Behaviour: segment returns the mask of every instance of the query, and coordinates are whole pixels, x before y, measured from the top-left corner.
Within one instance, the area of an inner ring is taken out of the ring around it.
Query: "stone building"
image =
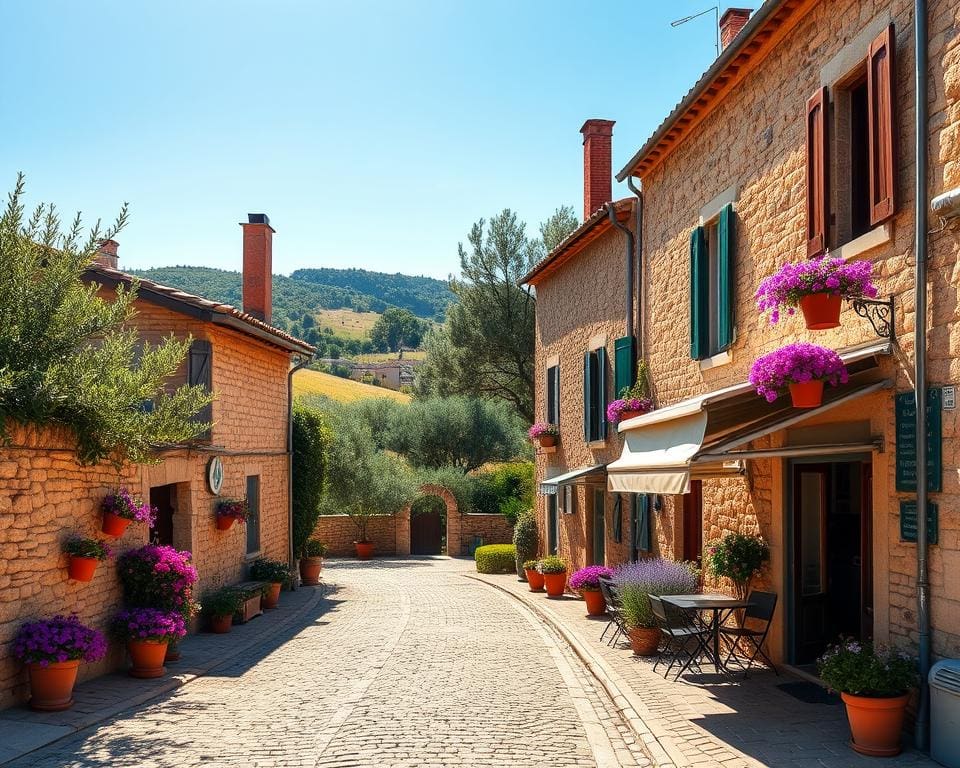
[[[292,366],[311,357],[314,348],[270,325],[273,228],[264,214],[252,214],[243,226],[243,311],[146,280],[140,280],[133,323],[147,342],[171,335],[193,339],[188,358],[169,384],[174,387],[186,382],[208,386],[217,396],[203,420],[214,423],[208,435],[188,445],[163,448],[160,463],[116,469],[109,464],[86,468],[75,463],[71,435],[54,430],[18,429],[0,453],[0,707],[8,706],[26,696],[26,674],[10,656],[10,643],[22,621],[75,610],[83,621],[102,628],[120,605],[121,596],[113,559],[100,565],[92,583],[69,581],[61,542],[70,535],[98,536],[101,518],[99,506],[105,495],[122,484],[147,499],[160,511],[154,529],[135,524],[111,544],[118,553],[153,541],[191,551],[199,573],[198,593],[243,578],[247,564],[258,555],[292,561],[290,534],[288,422]],[[215,525],[215,494],[208,479],[212,464],[223,468],[219,497],[247,497],[253,514],[249,523],[220,532]],[[117,285],[130,285],[132,278],[117,268],[117,242],[107,241],[85,277],[109,296]],[[116,647],[103,663],[81,666],[81,674],[91,678],[121,664],[122,654]]]
[[[960,656],[960,473],[952,379],[958,368],[957,226],[930,218],[926,285],[916,290],[915,163],[913,2],[768,0],[755,13],[731,8],[721,19],[724,48],[714,63],[616,177],[638,192],[634,202],[590,198],[597,184],[587,180],[586,222],[526,277],[537,290],[537,418],[558,423],[562,434],[557,452],[538,454],[539,510],[548,543],[577,566],[587,562],[616,563],[651,552],[678,559],[700,559],[706,543],[729,531],[760,532],[773,553],[762,582],[780,597],[769,644],[774,660],[805,668],[839,634],[923,649],[924,624],[918,617],[918,554],[912,456],[916,296],[928,299],[925,357],[933,438],[928,498],[938,514],[929,527],[929,599],[933,655]],[[838,257],[870,260],[881,298],[893,297],[892,337],[879,316],[885,307],[862,307],[879,328],[845,304],[839,329],[808,332],[798,314],[773,324],[756,310],[755,292],[760,281],[783,265],[827,251]],[[928,200],[960,186],[960,5],[937,0],[929,3],[928,183],[919,209],[926,212]],[[851,374],[849,384],[827,389],[822,407],[799,411],[782,398],[769,405],[745,382],[755,357],[799,339],[839,350]],[[656,411],[598,433],[591,410],[613,397],[627,323],[625,233],[611,228],[611,215],[636,232],[634,206],[642,206],[633,313],[637,352],[649,365]],[[589,135],[586,146],[587,179],[593,169]]]

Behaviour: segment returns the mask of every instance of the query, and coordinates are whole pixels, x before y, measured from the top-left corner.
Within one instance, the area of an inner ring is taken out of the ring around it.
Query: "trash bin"
[[[960,768],[960,659],[947,659],[934,664],[930,671],[928,679],[930,695],[931,727],[931,758],[948,768]]]

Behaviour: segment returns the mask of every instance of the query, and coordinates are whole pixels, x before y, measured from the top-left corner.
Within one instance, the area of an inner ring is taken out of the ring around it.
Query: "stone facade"
[[[876,339],[870,326],[845,305],[839,330],[807,332],[799,318],[785,318],[774,326],[756,311],[754,293],[759,282],[785,262],[805,258],[805,103],[819,87],[832,88],[864,59],[867,45],[892,21],[895,29],[898,148],[896,213],[892,219],[851,242],[838,218],[828,238],[834,255],[871,260],[880,296],[894,295],[897,349],[880,367],[898,391],[910,391],[914,353],[913,216],[913,55],[911,2],[836,1],[807,3],[796,26],[663,157],[643,173],[644,226],[642,247],[646,310],[640,324],[657,405],[662,406],[744,381],[755,356],[800,339],[837,349]],[[613,232],[593,242],[537,284],[537,417],[545,414],[544,369],[559,357],[561,369],[561,442],[556,453],[538,455],[538,480],[583,465],[606,463],[619,455],[619,439],[614,433],[603,446],[584,446],[582,423],[582,355],[596,335],[622,335],[623,236]],[[755,442],[753,448],[882,437],[887,450],[865,457],[871,472],[872,635],[879,641],[911,646],[916,641],[916,545],[900,541],[899,502],[913,497],[896,491],[894,480],[896,441],[892,393],[881,391]],[[778,661],[789,656],[787,598],[792,586],[790,459],[750,460],[746,477],[703,481],[702,544],[728,531],[761,532],[771,544],[772,559],[762,581],[782,597],[769,647]],[[734,301],[735,340],[728,354],[701,363],[689,353],[690,231],[731,201],[735,210]],[[930,3],[930,186],[932,196],[960,185],[960,7],[940,0]],[[960,456],[954,447],[958,429],[956,411],[943,411],[943,492],[929,496],[939,507],[939,544],[930,547],[934,653],[940,656],[960,656],[960,606],[955,577],[960,561]],[[931,386],[952,384],[960,370],[957,275],[958,231],[953,225],[930,234],[928,371]],[[560,552],[576,566],[591,560],[591,504],[582,488],[577,515],[560,515]],[[662,509],[654,515],[655,550],[669,557],[683,556],[683,497],[664,497]],[[622,562],[625,553],[612,545],[608,517],[606,562]],[[546,496],[537,500],[542,522]]]

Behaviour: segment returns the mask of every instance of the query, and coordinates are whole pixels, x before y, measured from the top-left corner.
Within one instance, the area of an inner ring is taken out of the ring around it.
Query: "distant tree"
[[[540,224],[541,240],[546,253],[551,252],[576,229],[579,223],[572,206],[561,206],[546,220]]]
[[[96,226],[82,242],[79,214],[65,232],[53,205],[41,205],[26,219],[22,202],[24,179],[21,174],[0,218],[0,441],[9,438],[10,423],[65,426],[75,434],[77,459],[84,465],[108,459],[117,464],[157,461],[156,446],[186,442],[202,434],[210,425],[192,420],[213,397],[200,387],[183,386],[170,393],[165,387],[185,359],[191,341],[168,338],[155,345],[142,342],[130,321],[134,313],[135,283],[129,290],[119,287],[109,299],[99,296],[100,286],[83,282],[102,239],[111,237],[123,227],[127,217],[125,206],[113,227],[101,233]]]
[[[370,339],[377,350],[383,352],[390,351],[395,352],[399,350],[401,346],[415,347],[419,346],[427,327],[426,323],[419,319],[408,310],[397,308],[388,308],[376,321],[370,332]]]
[[[316,324],[314,317],[310,313],[304,312],[302,316],[301,324],[304,329],[314,328]]]

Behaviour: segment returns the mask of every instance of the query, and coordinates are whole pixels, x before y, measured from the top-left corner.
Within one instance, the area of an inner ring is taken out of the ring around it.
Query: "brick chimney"
[[[267,323],[271,323],[272,309],[272,236],[275,231],[270,225],[268,215],[261,213],[249,213],[247,223],[241,223],[243,230],[243,250],[242,297],[243,311]]]
[[[719,21],[720,33],[721,50],[724,50],[736,37],[749,20],[753,9],[739,8],[728,8],[721,17]]]
[[[97,254],[94,259],[94,263],[101,266],[115,270],[118,269],[118,251],[119,243],[111,238],[100,242]]]
[[[583,136],[584,154],[584,221],[588,218],[604,204],[612,200],[612,134],[615,121],[596,119],[588,119],[579,130]]]

